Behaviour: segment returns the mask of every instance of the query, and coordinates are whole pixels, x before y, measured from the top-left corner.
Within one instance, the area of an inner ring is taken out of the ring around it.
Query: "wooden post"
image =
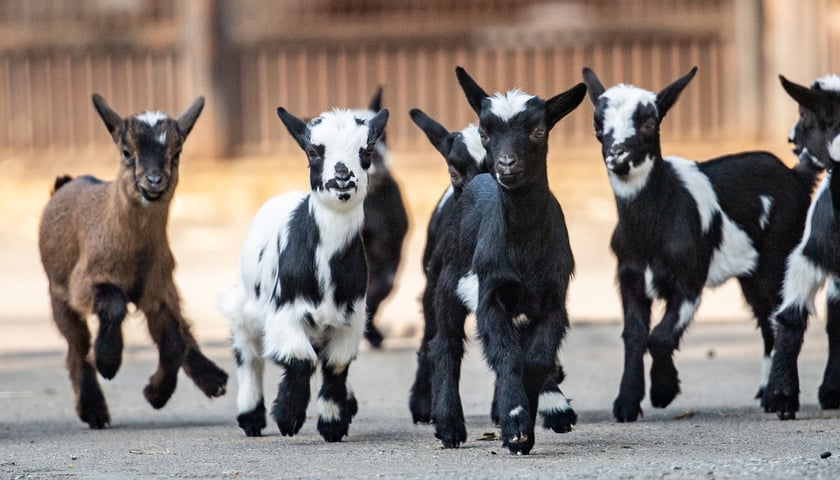
[[[195,97],[201,95],[205,96],[205,107],[187,145],[195,155],[213,158],[225,157],[231,154],[234,134],[233,128],[237,123],[238,114],[237,110],[238,94],[237,81],[238,69],[228,33],[229,24],[223,11],[225,2],[221,0],[180,0],[182,40],[181,54],[182,70],[186,75],[182,83],[182,104],[186,105]]]
[[[757,140],[762,132],[764,85],[764,60],[762,52],[762,33],[763,29],[762,0],[735,0],[733,4],[733,40],[727,62],[732,68],[726,69],[726,84],[725,95],[733,101],[724,104],[724,128],[749,142]]]

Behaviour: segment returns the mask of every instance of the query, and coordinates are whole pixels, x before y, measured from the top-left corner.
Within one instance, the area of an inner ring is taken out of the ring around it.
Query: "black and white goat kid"
[[[765,352],[764,373],[759,391],[759,399],[765,385],[774,338],[769,319],[779,302],[786,257],[800,237],[810,195],[800,174],[787,168],[777,157],[765,152],[744,152],[700,163],[661,155],[659,128],[664,117],[695,73],[696,67],[657,94],[622,83],[606,90],[591,69],[582,70],[594,108],[594,125],[617,204],[618,221],[610,243],[617,258],[617,275],[623,308],[625,359],[619,393],[612,410],[617,421],[635,421],[641,412],[640,403],[644,396],[644,353],[651,352],[651,404],[664,409],[681,390],[672,355],[698,307],[703,288],[716,286],[733,277],[738,279],[747,303],[751,306],[763,335]],[[651,305],[657,298],[665,301],[665,313],[660,323],[651,331]]]
[[[231,321],[233,346],[238,366],[239,389],[237,399],[238,423],[248,436],[259,436],[266,423],[262,386],[264,358],[270,359],[285,370],[271,413],[282,435],[292,436],[298,432],[304,422],[310,394],[310,378],[320,362],[323,381],[318,396],[318,432],[328,441],[339,441],[347,434],[349,424],[357,410],[357,403],[347,381],[349,365],[356,356],[364,328],[367,269],[361,233],[364,218],[363,203],[368,187],[368,172],[374,147],[388,120],[388,111],[384,109],[369,119],[360,118],[352,112],[338,109],[325,113],[306,124],[281,107],[277,114],[309,158],[311,193],[293,192],[270,199],[257,213],[251,224],[241,255],[238,284],[222,298],[221,307]]]
[[[369,174],[368,193],[364,202],[365,221],[362,232],[368,264],[369,274],[365,336],[366,340],[375,348],[379,348],[384,338],[374,321],[381,304],[393,290],[395,277],[401,260],[403,242],[408,229],[408,218],[399,186],[391,173],[389,166],[389,153],[383,132],[374,148]],[[382,88],[378,87],[367,109],[355,112],[363,118],[371,118],[382,109]]]
[[[829,172],[821,181],[808,211],[804,232],[799,243],[789,256],[783,291],[783,302],[773,317],[773,323],[776,335],[769,380],[764,403],[767,410],[776,412],[780,419],[793,419],[799,408],[799,384],[797,363],[809,315],[814,314],[814,298],[818,290],[828,278],[827,309],[828,359],[817,397],[823,409],[840,409],[840,227],[837,222],[837,214],[840,210],[840,177],[834,170],[840,157],[840,77],[832,75],[816,80],[810,89],[780,77],[784,89],[800,105],[800,118],[792,130],[791,140],[795,143],[801,162],[807,161],[817,166],[828,166]]]
[[[566,296],[574,265],[563,213],[558,202],[549,190],[546,167],[548,132],[563,117],[579,105],[585,95],[583,83],[546,101],[516,89],[490,96],[460,67],[455,71],[469,103],[479,116],[479,130],[487,155],[486,161],[490,173],[477,175],[466,187],[456,203],[452,219],[444,232],[443,245],[432,258],[429,279],[435,282],[434,315],[438,330],[429,344],[429,355],[432,359],[432,418],[437,436],[445,448],[457,447],[467,439],[458,386],[461,360],[464,352],[464,320],[469,311],[476,313],[478,333],[485,358],[496,375],[496,404],[503,443],[513,453],[528,454],[534,444],[534,427],[541,387],[555,369],[556,354],[567,329]]]
[[[450,178],[450,184],[438,202],[430,219],[423,256],[423,271],[428,275],[435,248],[442,248],[442,233],[452,221],[455,204],[466,186],[479,173],[488,173],[487,156],[477,125],[471,124],[459,131],[451,131],[419,109],[411,109],[410,114],[413,121],[426,135],[429,141],[445,160]],[[424,317],[424,333],[418,353],[418,366],[410,394],[409,405],[414,423],[429,423],[431,419],[431,375],[432,361],[429,355],[429,343],[435,335],[437,330],[434,314],[435,279],[427,282],[422,298]],[[570,432],[577,419],[577,415],[571,407],[570,402],[557,387],[564,379],[563,369],[558,363],[557,368],[545,384],[539,400],[539,411],[544,427],[559,433]],[[499,419],[495,397],[491,416],[497,424]]]

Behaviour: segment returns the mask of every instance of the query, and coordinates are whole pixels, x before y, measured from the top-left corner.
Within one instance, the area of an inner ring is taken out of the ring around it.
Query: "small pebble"
[[[820,454],[820,458],[823,459],[829,458],[832,454],[831,452],[827,451]]]

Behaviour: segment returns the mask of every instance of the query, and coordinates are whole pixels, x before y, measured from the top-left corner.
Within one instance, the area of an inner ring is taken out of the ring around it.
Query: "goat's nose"
[[[504,167],[512,167],[516,162],[516,156],[512,154],[508,153],[503,153],[499,155],[498,160],[499,164]]]
[[[338,163],[335,168],[335,177],[337,180],[344,181],[350,180],[352,175],[348,168],[342,163]]]
[[[156,186],[160,184],[162,182],[163,178],[161,174],[157,173],[150,173],[146,175],[146,178],[150,185]]]
[[[619,157],[627,153],[627,150],[625,146],[621,145],[615,145],[611,147],[609,152],[611,156],[615,157]]]

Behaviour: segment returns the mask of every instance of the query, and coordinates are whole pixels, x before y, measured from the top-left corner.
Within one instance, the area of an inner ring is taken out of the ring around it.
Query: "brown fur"
[[[110,108],[101,97],[94,95],[94,104],[123,156],[115,182],[103,182],[88,176],[74,178],[64,176],[56,179],[53,194],[42,215],[39,242],[42,262],[47,275],[55,323],[68,342],[67,366],[76,396],[78,416],[93,428],[102,428],[110,422],[107,406],[96,378],[94,367],[106,378],[113,378],[121,362],[122,344],[121,325],[129,301],[147,317],[149,331],[160,352],[160,362],[143,393],[155,409],[164,406],[174,390],[178,370],[182,367],[207,396],[224,395],[227,374],[202,355],[187,323],[181,314],[180,300],[173,278],[175,263],[167,238],[167,224],[171,200],[178,182],[178,160],[183,143],[204,105],[200,97],[176,120],[161,116],[151,125],[135,116],[123,119]],[[93,362],[88,356],[92,337],[85,320],[92,315],[99,316],[100,327],[94,347]]]

